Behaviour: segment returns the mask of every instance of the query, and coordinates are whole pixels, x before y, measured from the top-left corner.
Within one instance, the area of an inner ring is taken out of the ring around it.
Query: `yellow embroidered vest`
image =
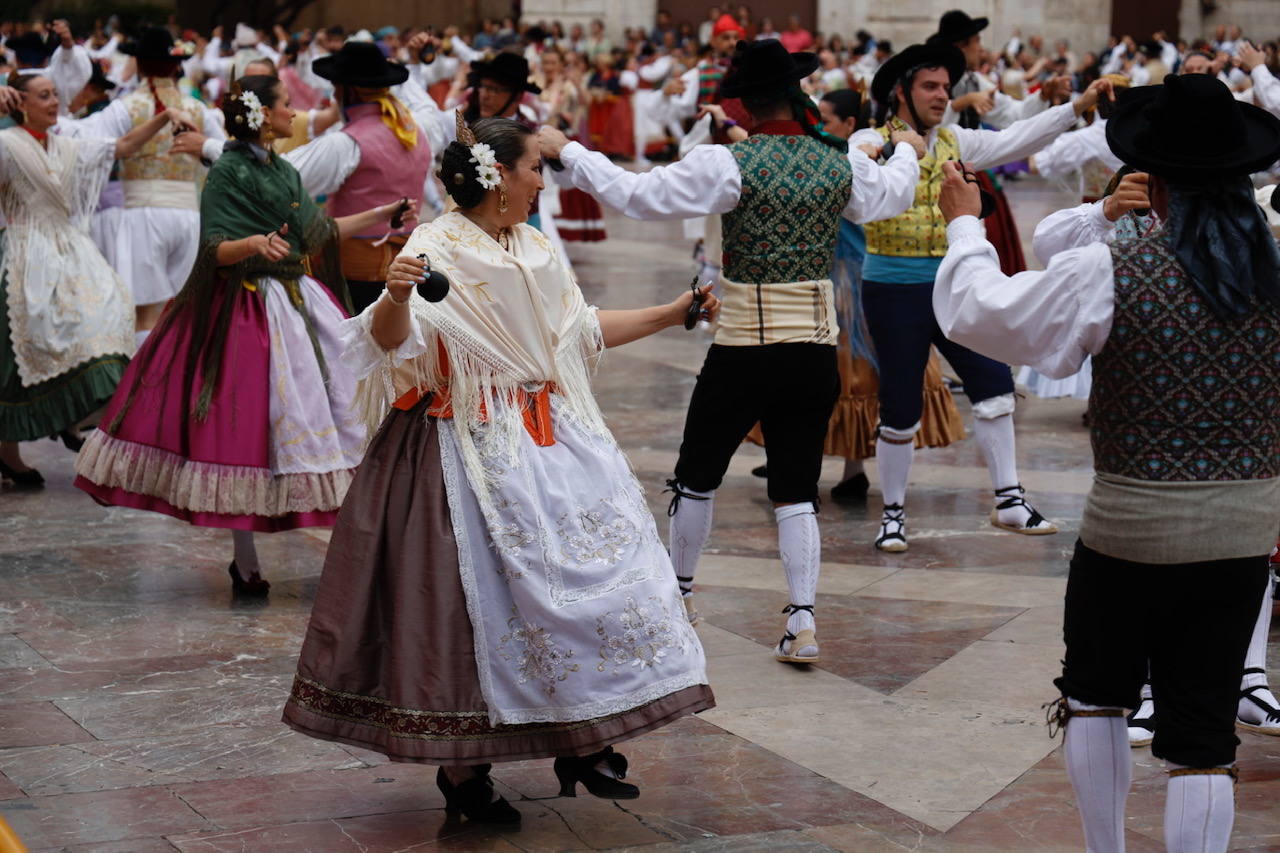
[[[901,257],[943,257],[947,251],[946,225],[937,204],[944,177],[941,164],[947,160],[960,160],[959,146],[950,128],[940,128],[931,151],[919,162],[920,179],[917,185],[913,206],[904,213],[894,218],[868,223],[864,226],[868,254]],[[896,116],[885,126],[879,129],[880,136],[887,142],[891,129],[908,129]]]
[[[120,161],[120,176],[124,183],[125,208],[158,207],[198,210],[198,191],[207,170],[198,158],[190,155],[170,155],[173,140],[172,127],[166,126],[145,143],[136,154]],[[204,114],[204,107],[199,101],[183,95],[174,84],[157,81],[157,94],[167,109],[179,109],[196,120]],[[143,86],[123,99],[135,129],[155,115],[155,101],[149,85],[144,82]]]

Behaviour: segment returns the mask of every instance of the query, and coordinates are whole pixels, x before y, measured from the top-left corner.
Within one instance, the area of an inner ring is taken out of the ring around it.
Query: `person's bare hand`
[[[200,160],[203,156],[203,147],[207,139],[206,135],[194,130],[188,130],[174,136],[170,149],[170,155],[190,155]]]
[[[927,154],[927,147],[924,139],[920,134],[913,130],[908,129],[906,130],[892,130],[890,133],[890,140],[894,146],[902,142],[910,144],[916,152],[918,159],[923,159]]]
[[[1063,103],[1070,96],[1072,89],[1072,78],[1068,75],[1060,75],[1045,81],[1042,86],[1040,92],[1040,97],[1051,104]]]
[[[866,154],[871,160],[878,160],[882,152],[882,148],[868,143],[864,143],[855,147],[859,150]]]
[[[952,109],[956,112],[962,112],[969,109],[973,109],[983,116],[994,108],[994,90],[987,92],[972,92],[952,100]]]
[[[1099,78],[1092,83],[1081,95],[1076,98],[1073,104],[1075,113],[1078,117],[1097,104],[1099,100],[1105,98],[1113,102],[1115,98],[1114,88],[1111,80],[1104,78]]]
[[[222,39],[224,30],[222,26],[218,25],[213,28],[211,35],[212,38],[217,39]]]
[[[427,261],[406,255],[400,255],[392,261],[388,268],[386,287],[394,301],[403,303],[409,299],[412,291],[416,288],[418,284],[426,280]]]
[[[685,85],[682,79],[678,77],[673,77],[663,86],[663,93],[669,96],[684,94],[685,90]]]
[[[542,126],[538,132],[537,140],[542,157],[550,160],[559,159],[563,149],[570,141],[566,135],[558,129],[548,126]]]
[[[1250,42],[1242,42],[1237,52],[1237,56],[1241,68],[1247,73],[1251,73],[1253,69],[1259,65],[1264,63],[1266,58],[1264,51],[1260,50]]]
[[[961,216],[980,216],[982,207],[980,189],[977,183],[966,181],[960,163],[953,161],[947,161],[942,164],[944,178],[939,196],[938,205],[944,219],[948,223]]]
[[[286,223],[279,231],[274,231],[264,235],[256,235],[250,238],[251,245],[255,253],[274,263],[284,259],[290,253],[290,247],[285,237],[289,231]]]
[[[14,110],[20,108],[23,96],[19,91],[9,86],[0,86],[0,113],[9,114]]]
[[[1145,173],[1136,172],[1126,175],[1119,183],[1115,191],[1104,199],[1103,212],[1108,221],[1115,222],[1128,211],[1139,209],[1149,209],[1151,206],[1149,194],[1149,176]]]
[[[702,296],[700,319],[709,322],[714,322],[718,316],[721,304],[717,296],[713,293],[711,284],[706,284],[699,287],[699,292]],[[686,290],[675,300],[669,304],[671,319],[669,325],[675,326],[683,324],[693,301],[693,290]]]
[[[52,29],[53,34],[59,39],[62,46],[68,50],[74,47],[74,41],[68,21],[64,19],[58,19],[53,22]]]

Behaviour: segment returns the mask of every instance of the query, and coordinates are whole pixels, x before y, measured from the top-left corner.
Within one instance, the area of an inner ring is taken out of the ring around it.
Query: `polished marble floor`
[[[762,451],[744,446],[718,498],[710,550],[699,572],[701,627],[719,707],[626,745],[643,797],[627,803],[558,798],[548,761],[499,767],[494,778],[526,818],[520,833],[495,833],[447,822],[428,767],[389,764],[379,755],[295,735],[278,722],[325,550],[325,536],[302,532],[259,538],[274,590],[266,605],[237,604],[228,594],[228,537],[148,514],[100,508],[70,487],[72,456],[48,441],[27,447],[51,483],[42,494],[0,493],[0,814],[33,850],[121,853],[164,851],[649,851],[1048,851],[1084,849],[1058,745],[1047,737],[1040,705],[1054,697],[1065,567],[1090,477],[1081,402],[1023,400],[1017,422],[1023,478],[1040,509],[1063,527],[1057,537],[1025,538],[995,531],[986,522],[988,480],[972,441],[919,454],[911,479],[911,551],[895,557],[874,552],[875,471],[871,507],[825,504],[820,519],[825,557],[818,609],[824,663],[807,671],[775,663],[768,652],[781,630],[786,595],[763,484],[749,475]],[[660,513],[690,388],[707,340],[675,329],[607,355],[597,385],[606,412]],[[638,306],[674,297],[689,280],[688,248],[674,225],[634,223],[609,217],[610,241],[572,250],[587,299],[609,307]],[[1243,733],[1235,849],[1280,850],[1280,740]],[[1161,850],[1163,774],[1148,750],[1137,750],[1128,824],[1130,851]],[[1026,239],[1040,215],[1068,200],[1032,178],[1010,188]],[[839,466],[829,463],[824,483],[835,484]]]

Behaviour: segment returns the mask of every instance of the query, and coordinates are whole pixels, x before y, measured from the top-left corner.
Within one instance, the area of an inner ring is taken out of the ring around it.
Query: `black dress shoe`
[[[31,468],[24,471],[17,471],[2,461],[0,461],[0,477],[12,481],[15,486],[20,489],[35,489],[43,487],[45,480],[38,470]]]
[[[69,428],[49,437],[52,440],[60,440],[66,448],[77,454],[83,446],[84,440],[73,428]]]
[[[233,593],[238,596],[253,597],[264,597],[269,593],[270,583],[261,577],[259,573],[255,572],[247,579],[243,578],[234,559],[228,568],[232,583]]]
[[[449,781],[443,767],[438,769],[436,783],[446,800],[446,815],[456,817],[459,813],[465,816],[469,821],[509,826],[519,824],[522,818],[521,813],[509,804],[503,797],[496,795],[492,781],[488,775],[489,765],[478,765],[472,769],[478,774],[456,786]]]
[[[840,503],[856,503],[865,502],[869,489],[869,481],[865,473],[858,473],[833,487],[830,493],[833,500]]]
[[[625,757],[613,751],[611,746],[602,751],[582,757],[561,757],[555,759],[554,770],[561,785],[560,797],[576,797],[576,786],[580,781],[588,792],[597,797],[615,800],[639,798],[638,786],[619,781],[625,777],[628,764]],[[600,772],[595,766],[603,760],[617,778],[611,777]]]

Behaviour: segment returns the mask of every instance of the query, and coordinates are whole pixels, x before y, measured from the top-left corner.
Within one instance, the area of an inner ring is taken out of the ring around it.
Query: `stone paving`
[[[646,851],[1063,851],[1084,849],[1059,745],[1047,737],[1040,705],[1054,697],[1066,563],[1091,476],[1082,402],[1027,399],[1017,414],[1023,480],[1040,510],[1063,527],[1056,537],[1017,537],[988,526],[988,478],[972,441],[918,454],[910,499],[911,550],[891,557],[872,550],[878,503],[874,466],[869,506],[824,505],[820,518],[825,557],[817,611],[824,663],[807,671],[775,663],[769,652],[783,628],[786,595],[764,483],[749,475],[763,452],[747,445],[737,456],[717,500],[715,527],[698,579],[701,628],[719,707],[625,745],[642,798],[626,803],[560,798],[548,761],[498,766],[493,777],[525,817],[519,833],[480,830],[447,820],[429,767],[389,764],[380,755],[296,735],[278,722],[325,551],[326,534],[299,532],[258,538],[273,589],[268,604],[233,602],[226,574],[229,537],[153,515],[99,507],[71,487],[72,456],[50,441],[26,446],[50,483],[42,493],[0,492],[0,813],[33,851],[152,853],[156,851]],[[597,381],[600,399],[658,514],[705,337],[674,330],[609,353]],[[688,250],[677,225],[636,223],[609,216],[610,241],[572,251],[587,300],[609,307],[638,306],[672,298],[689,280]],[[1280,850],[1280,740],[1243,733],[1234,850]],[[1160,851],[1163,773],[1148,750],[1134,750],[1135,780],[1129,803],[1129,851]],[[1010,188],[1026,243],[1037,218],[1070,200],[1032,178]],[[827,488],[840,477],[833,459],[823,472]]]

